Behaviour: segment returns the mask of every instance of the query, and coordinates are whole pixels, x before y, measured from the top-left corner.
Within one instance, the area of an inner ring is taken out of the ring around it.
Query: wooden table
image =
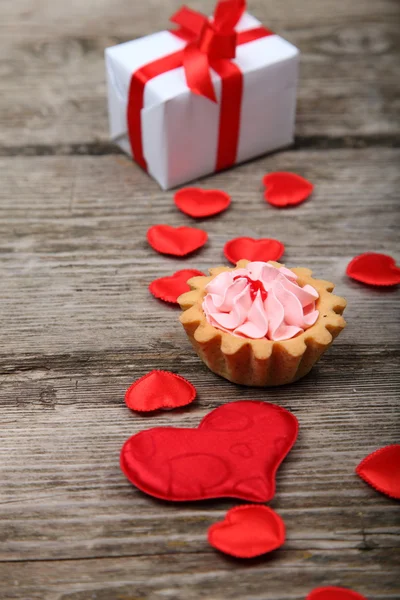
[[[3,0],[0,9],[1,57],[0,61],[1,275],[1,493],[0,597],[4,600],[136,600],[140,599],[301,600],[317,585],[342,585],[357,590],[371,600],[400,599],[399,504],[367,487],[353,472],[360,459],[379,447],[399,441],[399,347],[398,292],[394,289],[371,289],[346,278],[345,270],[350,258],[369,249],[397,256],[399,183],[398,56],[398,3],[394,0],[310,0],[250,1],[253,14],[302,49],[296,146],[201,181],[201,186],[222,188],[233,195],[233,207],[223,215],[201,223],[210,235],[208,246],[186,261],[156,255],[146,243],[145,233],[152,223],[193,224],[190,219],[175,209],[170,191],[165,193],[108,141],[103,56],[104,47],[168,27],[168,16],[181,5],[181,0],[52,0]],[[223,261],[222,247],[229,238],[240,236],[275,237],[286,243],[285,264],[309,266],[317,276],[335,281],[337,293],[348,298],[347,329],[308,377],[292,386],[269,390],[245,389],[226,382],[207,370],[190,348],[178,320],[179,310],[152,299],[147,290],[150,281],[184,267],[204,270]],[[205,414],[222,403],[242,399],[258,399],[277,403],[294,412],[300,421],[299,441],[278,473],[276,496],[270,504],[286,520],[287,540],[283,548],[262,559],[241,562],[214,552],[206,541],[207,528],[238,502],[230,499],[179,505],[156,501],[132,488],[118,466],[120,446],[131,434],[155,425],[196,426]],[[124,407],[124,391],[131,382],[154,368],[169,369],[189,378],[198,388],[198,401],[187,410],[140,417]],[[314,181],[317,189],[310,201],[292,210],[275,210],[262,201],[262,175],[271,170],[292,170]],[[191,7],[211,12],[213,0],[192,0]]]

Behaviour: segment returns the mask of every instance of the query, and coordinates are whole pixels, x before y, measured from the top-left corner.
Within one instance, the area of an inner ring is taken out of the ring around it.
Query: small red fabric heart
[[[199,218],[212,216],[222,212],[228,208],[231,202],[231,199],[229,195],[223,191],[217,190],[203,190],[199,188],[185,188],[178,191],[175,195],[174,200],[176,205],[182,212],[194,218]]]
[[[156,428],[141,432],[129,438],[122,448],[120,460],[121,469],[129,480],[143,492],[164,500],[185,501],[224,497],[234,497],[256,502],[266,502],[274,496],[276,471],[296,440],[298,431],[298,420],[286,410],[275,405],[258,401],[240,401],[224,405],[210,412],[195,429],[172,428]]]
[[[400,283],[400,269],[396,264],[394,259],[388,255],[376,253],[364,253],[352,259],[347,267],[346,272],[349,277],[365,284],[377,286],[388,286],[395,285]]]
[[[321,587],[315,589],[308,594],[306,600],[368,600],[363,596],[356,592],[346,588],[331,586]]]
[[[243,237],[233,239],[227,242],[224,247],[224,254],[227,259],[235,265],[239,260],[244,259],[251,261],[262,261],[266,262],[271,260],[274,261],[279,260],[285,251],[285,247],[280,241],[273,239],[255,239],[247,237]]]
[[[193,269],[184,269],[176,272],[171,276],[164,277],[156,279],[149,285],[149,289],[153,296],[166,302],[177,303],[177,298],[184,293],[190,291],[190,287],[187,282],[191,278],[197,276],[204,276],[204,273]]]
[[[275,172],[267,174],[263,179],[263,183],[267,186],[265,193],[265,200],[275,207],[293,206],[301,203],[309,197],[313,191],[314,187],[312,183],[306,179],[296,174],[288,172]]]
[[[200,248],[206,243],[208,236],[206,232],[200,229],[182,226],[182,227],[175,227],[161,224],[150,227],[147,233],[147,239],[150,245],[159,253],[177,256],[184,256]]]
[[[180,407],[190,404],[196,398],[196,389],[191,383],[182,377],[173,373],[167,371],[153,370],[133,383],[126,392],[125,397],[125,402],[130,409],[140,412],[148,412],[160,409],[168,409]]]
[[[372,453],[362,460],[356,469],[356,473],[367,483],[380,492],[390,497],[400,500],[400,445],[394,444],[382,448]]]
[[[233,508],[228,511],[224,520],[211,526],[208,531],[208,539],[211,546],[227,554],[240,558],[251,558],[256,557],[279,548],[285,542],[285,525],[280,516],[268,507],[260,505],[248,505]]]

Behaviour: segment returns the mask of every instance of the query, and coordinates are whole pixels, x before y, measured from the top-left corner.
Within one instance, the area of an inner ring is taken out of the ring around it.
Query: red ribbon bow
[[[187,42],[187,46],[181,50],[145,65],[132,75],[128,97],[127,117],[128,133],[134,159],[147,171],[147,166],[143,151],[141,113],[144,103],[144,90],[147,83],[152,79],[168,71],[184,67],[188,87],[193,92],[216,102],[217,100],[209,69],[215,70],[221,78],[222,82],[220,109],[219,135],[216,170],[227,168],[236,162],[240,124],[240,115],[243,86],[243,77],[239,68],[232,60],[236,55],[236,47],[272,34],[270,30],[260,27],[237,33],[235,28],[246,8],[246,0],[218,0],[212,21],[205,16],[186,7],[181,8],[170,20],[179,25],[180,29],[170,32]]]
[[[210,73],[210,68],[215,68],[218,72],[221,67],[220,61],[233,59],[236,55],[237,35],[234,29],[246,9],[246,0],[220,0],[217,4],[212,22],[205,16],[184,6],[170,18],[171,22],[180,25],[181,29],[173,33],[190,42],[184,50],[183,62],[187,83],[191,91],[215,102],[217,101]]]

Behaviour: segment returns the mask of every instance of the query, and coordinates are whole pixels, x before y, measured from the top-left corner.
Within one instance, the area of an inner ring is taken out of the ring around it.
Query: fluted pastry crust
[[[315,288],[320,295],[315,305],[320,314],[315,324],[305,331],[293,338],[282,341],[274,341],[266,339],[255,340],[236,336],[218,329],[209,324],[202,308],[202,303],[206,292],[205,288],[212,279],[222,272],[245,267],[249,261],[241,259],[234,268],[220,267],[209,269],[210,277],[202,276],[191,278],[188,282],[192,290],[180,296],[178,301],[183,311],[180,320],[195,350],[199,356],[212,371],[235,383],[251,386],[276,386],[294,382],[307,374],[347,324],[342,316],[347,300],[333,294],[334,284],[328,281],[313,279],[311,270],[304,268],[289,269],[298,276],[297,283],[301,286],[308,284]],[[270,261],[271,265],[280,268],[282,264]]]

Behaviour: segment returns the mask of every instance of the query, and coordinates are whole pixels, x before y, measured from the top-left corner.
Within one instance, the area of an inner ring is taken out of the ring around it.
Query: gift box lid
[[[109,113],[111,138],[115,140],[127,134],[126,112],[129,88],[132,74],[142,67],[156,60],[181,50],[187,45],[184,41],[169,31],[161,31],[147,36],[110,47],[105,50],[107,76],[109,84]],[[283,61],[292,59],[298,55],[298,49],[278,35],[273,35],[238,46],[236,57],[233,61],[245,75],[279,64]],[[151,80],[145,89],[144,111],[148,111],[152,108],[175,98],[192,93],[187,85],[183,67],[162,74]],[[244,13],[235,29],[238,33],[262,26],[261,22],[249,13]],[[280,77],[274,79],[274,90],[283,89],[293,80],[292,74],[285,69]],[[214,86],[219,82],[219,76],[211,69],[211,76]]]

